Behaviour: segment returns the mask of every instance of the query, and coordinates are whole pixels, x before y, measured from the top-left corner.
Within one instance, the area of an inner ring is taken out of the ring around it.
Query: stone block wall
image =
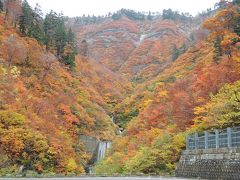
[[[194,150],[187,150],[183,151],[179,162],[177,166],[176,172],[176,176],[179,177],[193,178],[216,179],[220,179],[239,180],[240,178],[240,148],[222,148],[218,149],[214,149]]]

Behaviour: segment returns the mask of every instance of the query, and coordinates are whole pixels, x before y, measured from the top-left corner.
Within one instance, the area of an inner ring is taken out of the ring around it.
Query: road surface
[[[182,178],[166,177],[79,177],[71,178],[65,177],[67,178],[62,177],[64,178],[17,178],[17,180],[27,180],[31,179],[38,180],[187,180]],[[12,178],[8,178],[7,180],[14,179]],[[4,179],[2,178],[0,178],[0,179]]]

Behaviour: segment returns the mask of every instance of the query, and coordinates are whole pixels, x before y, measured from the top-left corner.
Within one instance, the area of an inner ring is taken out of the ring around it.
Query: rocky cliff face
[[[107,18],[101,22],[88,25],[78,25],[72,22],[71,25],[77,36],[80,53],[86,55],[91,59],[95,60],[114,72],[117,72],[131,80],[134,80],[138,82],[142,82],[157,75],[169,65],[172,61],[172,56],[174,52],[174,48],[179,48],[185,44],[189,43],[190,34],[196,26],[192,22],[182,23],[169,20],[164,20],[160,17],[150,21],[146,20],[141,21],[131,20],[126,17],[123,17],[117,21],[110,18]]]

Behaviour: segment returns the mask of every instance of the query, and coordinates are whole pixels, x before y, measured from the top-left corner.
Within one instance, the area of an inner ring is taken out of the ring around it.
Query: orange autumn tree
[[[215,52],[215,59],[217,59],[224,54],[227,54],[230,58],[232,55],[232,49],[235,44],[240,41],[240,36],[239,38],[240,33],[239,29],[240,13],[240,7],[239,5],[232,2],[226,2],[226,3],[221,11],[217,12],[217,14],[213,17],[207,20],[203,25],[206,28],[210,31],[210,40],[214,42]]]

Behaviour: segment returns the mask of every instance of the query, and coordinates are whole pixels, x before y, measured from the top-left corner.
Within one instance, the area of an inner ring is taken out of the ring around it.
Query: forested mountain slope
[[[111,72],[100,65],[84,57],[76,56],[74,62],[74,68],[66,65],[59,60],[52,50],[48,51],[36,39],[24,36],[6,20],[7,15],[3,13],[0,16],[0,42],[1,46],[0,57],[0,142],[0,174],[7,174],[18,173],[21,166],[26,170],[31,170],[48,173],[74,173],[78,174],[84,172],[84,166],[90,158],[84,149],[84,145],[79,140],[79,135],[86,135],[98,138],[104,140],[111,140],[115,135],[116,128],[111,119],[112,105],[121,101],[131,89],[131,84],[116,74]]]
[[[82,50],[87,56],[96,61],[99,62],[111,70],[135,82],[143,82],[152,78],[161,72],[173,62],[177,57],[177,56],[185,51],[190,43],[195,40],[197,32],[200,37],[205,32],[198,29],[200,23],[204,17],[195,18],[178,14],[182,19],[179,19],[172,15],[172,11],[168,14],[164,16],[158,16],[146,19],[140,19],[134,18],[134,13],[130,15],[124,14],[124,11],[131,12],[123,9],[122,16],[116,19],[114,17],[107,17],[99,22],[93,23],[90,22],[86,24],[79,23],[78,19],[70,19],[69,23],[76,35],[80,50]]]
[[[181,55],[167,68],[150,81],[136,86],[134,93],[127,98],[121,103],[116,106],[115,117],[116,123],[125,128],[123,136],[115,139],[114,145],[107,158],[96,166],[96,172],[122,173],[160,173],[158,174],[172,173],[178,160],[181,151],[185,146],[185,139],[186,135],[192,132],[201,131],[205,129],[220,128],[239,125],[239,109],[240,105],[239,101],[240,95],[239,83],[240,77],[240,54],[239,45],[240,39],[239,22],[240,16],[239,1],[234,1],[233,3],[225,2],[218,10],[215,15],[204,22],[202,26],[209,30],[209,37],[201,40],[189,47],[187,51]]]
[[[164,9],[163,14],[147,15],[130,10],[123,9],[106,17],[84,17],[69,18],[51,11],[43,17],[40,7],[31,8],[26,1],[14,0],[0,1],[0,175],[17,174],[21,171],[27,173],[77,175],[84,173],[84,168],[88,164],[90,157],[78,136],[83,135],[103,140],[113,141],[113,145],[106,158],[97,164],[94,170],[98,173],[173,173],[179,155],[185,144],[185,137],[188,133],[205,129],[239,125],[239,119],[240,41],[240,28],[239,1],[221,1],[216,10],[207,12],[196,17]],[[118,134],[119,127],[123,128],[123,134]]]

